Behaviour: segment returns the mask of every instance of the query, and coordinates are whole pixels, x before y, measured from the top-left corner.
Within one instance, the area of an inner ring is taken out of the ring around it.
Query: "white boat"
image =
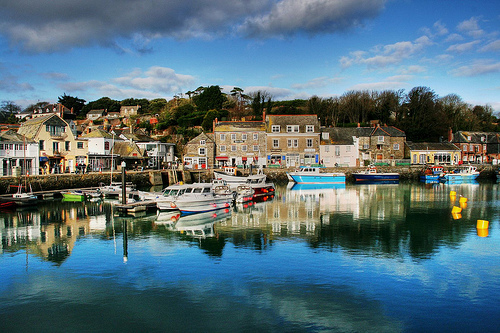
[[[237,186],[236,193],[235,202],[238,203],[242,203],[247,202],[252,200],[255,193],[255,190],[250,186],[246,184],[242,185]]]
[[[104,185],[100,187],[99,186],[99,190],[105,198],[113,198],[120,197],[122,194],[122,183],[120,182],[113,182],[108,185]],[[126,192],[130,192],[135,191],[136,187],[133,183],[127,182],[125,187],[126,191]]]
[[[30,187],[30,192],[23,192],[22,189],[23,187],[24,186],[20,185],[16,187],[18,188],[17,192],[12,195],[12,201],[15,201],[17,205],[24,206],[32,205],[38,203],[38,197],[32,193],[31,186]]]
[[[475,180],[479,177],[480,173],[475,166],[461,166],[449,173],[444,173],[440,179],[444,181],[462,181],[466,182]]]
[[[346,175],[343,173],[321,172],[321,167],[316,167],[304,166],[293,172],[287,173],[287,176],[292,179],[295,183],[300,184],[340,184],[345,183],[346,179]]]
[[[187,185],[185,189],[184,187],[183,193],[175,197],[175,199],[171,201],[171,207],[175,207],[184,214],[206,212],[230,207],[233,201],[233,193],[226,184],[226,189],[214,189],[211,183],[195,183]]]
[[[239,185],[246,185],[251,187],[254,191],[254,197],[271,195],[274,194],[275,189],[273,183],[267,182],[267,177],[265,174],[261,173],[255,175],[243,176],[234,176],[214,171],[214,178],[225,181],[231,189],[231,190],[236,191]]]

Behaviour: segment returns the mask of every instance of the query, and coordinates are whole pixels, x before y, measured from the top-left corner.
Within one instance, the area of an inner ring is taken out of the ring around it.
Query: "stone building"
[[[235,166],[250,167],[250,165],[257,167],[262,166],[266,164],[266,138],[265,123],[262,121],[220,121],[214,120],[214,136],[216,147],[216,155],[215,153],[216,166],[220,167],[225,166]]]
[[[212,168],[214,164],[215,160],[215,142],[212,134],[201,133],[196,137],[189,141],[185,146],[183,162],[186,169],[205,169]]]

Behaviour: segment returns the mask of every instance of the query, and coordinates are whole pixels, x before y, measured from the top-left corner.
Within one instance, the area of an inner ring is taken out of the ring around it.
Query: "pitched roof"
[[[201,140],[205,140],[208,142],[209,142],[213,143],[214,141],[213,137],[210,136],[203,132],[188,142],[187,144],[199,144],[200,139]]]
[[[219,132],[236,131],[265,131],[265,122],[261,121],[220,121],[215,124],[215,131]]]
[[[113,137],[113,135],[103,129],[97,128],[99,129],[92,130],[90,133],[82,134],[81,137],[86,138],[105,138],[112,139]]]
[[[145,156],[145,154],[144,150],[140,149],[135,143],[126,141],[122,141],[118,142],[115,142],[114,146],[113,147],[113,153],[120,156],[121,157],[141,159]]]
[[[0,133],[0,141],[19,142],[23,142],[32,143],[36,142],[34,140],[28,139],[24,136],[11,129],[7,130]]]
[[[317,115],[305,114],[307,115],[266,115],[266,125],[268,132],[272,125],[278,125],[282,126],[291,125],[318,125],[318,120]]]
[[[48,123],[55,125],[65,126],[69,125],[65,121],[55,114],[46,115],[30,119],[23,123],[21,125],[18,131],[18,133],[32,139],[37,135],[43,124]]]
[[[326,145],[353,145],[354,143],[353,137],[357,136],[356,135],[356,128],[327,127],[321,128],[321,132],[329,133],[328,139],[323,139],[323,136],[321,136],[321,144]]]

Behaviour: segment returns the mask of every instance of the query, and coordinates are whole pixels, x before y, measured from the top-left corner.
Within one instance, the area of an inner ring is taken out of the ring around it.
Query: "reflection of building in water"
[[[30,211],[17,211],[14,213],[0,213],[0,228],[2,248],[2,252],[16,251],[20,248],[25,247],[32,254],[38,255],[48,260],[59,263],[65,260],[70,254],[78,237],[90,233],[90,219],[99,220],[99,228],[103,224],[100,219],[104,218],[102,209],[91,204],[72,205],[59,202],[55,202],[52,204],[39,205],[38,210]],[[99,218],[94,214],[101,214]]]

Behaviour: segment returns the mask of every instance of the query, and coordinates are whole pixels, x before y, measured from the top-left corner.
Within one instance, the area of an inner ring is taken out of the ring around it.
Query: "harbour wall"
[[[35,176],[7,177],[0,177],[0,194],[13,193],[17,191],[16,186],[21,185],[31,188],[34,192],[66,189],[98,187],[112,182],[121,182],[122,176],[120,172],[112,174],[103,172],[104,173],[72,174],[56,174]],[[166,186],[181,181],[188,183],[201,181],[202,182],[209,182],[213,177],[213,170],[157,170],[153,171],[130,171],[126,172],[126,181],[135,183],[139,189],[148,189],[152,186]],[[388,166],[386,167],[378,167],[378,171],[383,172],[396,172],[400,174],[400,179],[404,181],[418,181],[421,174],[425,171],[425,167],[421,166]],[[264,168],[263,171],[267,176],[269,180],[277,184],[286,184],[288,180],[286,173],[295,170],[292,168]],[[486,165],[477,167],[481,173],[478,180],[496,180],[497,166]],[[325,168],[324,172],[337,172],[346,173],[346,182],[354,182],[353,173],[362,171],[366,168],[350,168],[338,167],[336,168]],[[250,173],[250,169],[238,169],[237,175],[245,176]],[[450,171],[454,167],[448,167]],[[253,170],[254,175],[257,171]]]

